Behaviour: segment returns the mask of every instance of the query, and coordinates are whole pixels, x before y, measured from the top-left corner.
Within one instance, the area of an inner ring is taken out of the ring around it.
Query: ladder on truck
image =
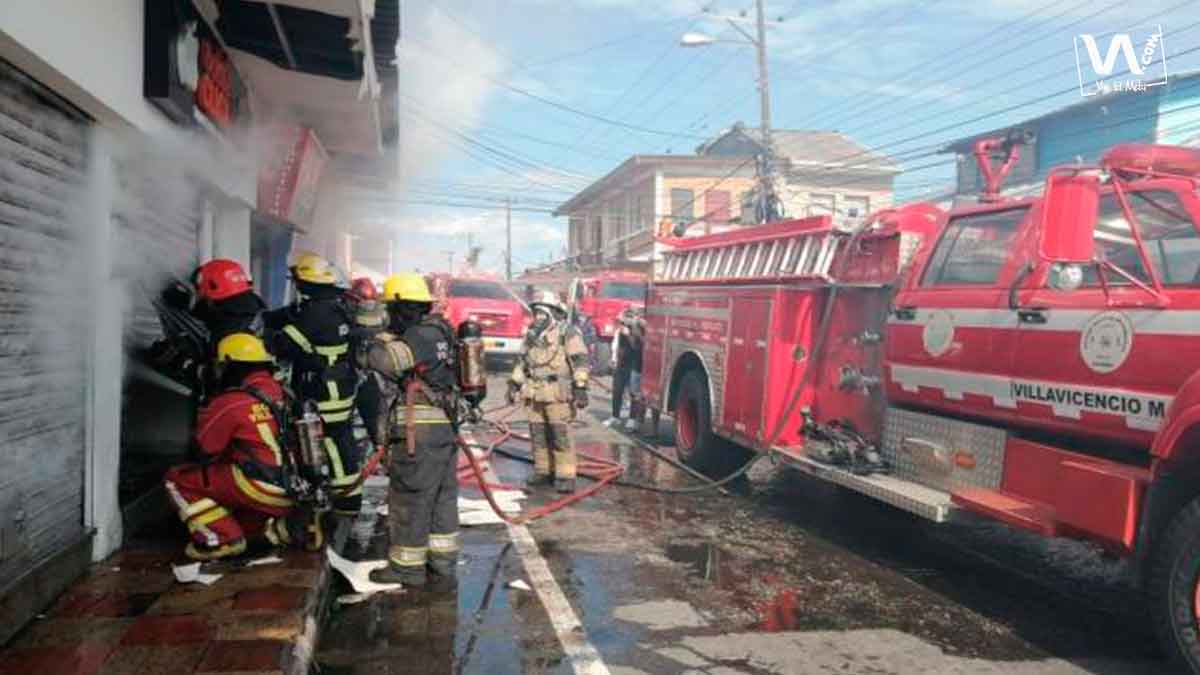
[[[821,218],[825,226],[800,229],[793,227],[767,232],[749,239],[740,232],[679,241],[673,250],[664,251],[661,262],[655,266],[654,281],[661,283],[715,280],[797,279],[805,278],[828,280],[830,268],[843,239],[829,227],[827,218]],[[741,238],[729,238],[730,234],[740,234]]]

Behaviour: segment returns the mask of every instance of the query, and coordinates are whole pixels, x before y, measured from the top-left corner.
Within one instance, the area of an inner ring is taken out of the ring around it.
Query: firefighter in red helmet
[[[164,485],[192,539],[184,551],[191,559],[208,560],[236,556],[245,551],[248,538],[262,533],[274,545],[286,545],[302,538],[315,549],[321,545],[323,537],[316,520],[308,530],[296,519],[289,520],[293,504],[284,487],[281,439],[276,411],[285,404],[284,392],[273,376],[273,360],[260,339],[248,333],[233,333],[219,341],[215,368],[221,391],[199,411],[195,440],[207,462],[173,467],[166,472]]]
[[[195,272],[194,283],[198,300],[192,311],[208,327],[213,347],[224,337],[233,333],[243,332],[261,334],[261,315],[265,308],[265,303],[253,290],[250,279],[238,262],[227,259],[214,259],[201,265]]]

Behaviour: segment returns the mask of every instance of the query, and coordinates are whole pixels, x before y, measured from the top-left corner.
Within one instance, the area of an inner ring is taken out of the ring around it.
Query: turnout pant
[[[552,473],[558,478],[576,478],[576,455],[574,445],[570,434],[569,423],[573,416],[572,408],[569,403],[544,403],[530,402],[527,409],[534,459],[534,473],[538,475],[547,475]]]
[[[214,547],[230,543],[239,539],[269,532],[268,537],[275,541],[273,534],[277,529],[286,533],[286,524],[282,520],[293,507],[283,488],[250,478],[235,464],[218,462],[205,465],[192,464],[173,467],[166,472],[164,482],[166,490],[188,530],[192,540],[201,546]]]
[[[336,513],[351,515],[357,514],[361,507],[362,499],[362,482],[350,489],[358,480],[363,459],[362,454],[363,446],[355,442],[353,424],[349,421],[345,423],[325,424],[324,430],[325,436],[324,442],[330,465],[330,485],[334,491],[333,508]],[[348,490],[343,495],[342,490]]]
[[[409,457],[405,440],[393,441],[390,448],[389,525],[389,561],[393,569],[418,575],[424,573],[427,564],[437,573],[448,575],[454,572],[459,548],[458,537],[459,522],[457,501],[458,491],[455,433],[448,421],[419,422],[415,426],[416,439],[414,457]]]
[[[624,396],[631,383],[632,369],[626,365],[620,364],[614,372],[612,379],[612,417],[619,419],[623,403]],[[630,389],[631,399],[636,397],[637,393],[634,389]]]

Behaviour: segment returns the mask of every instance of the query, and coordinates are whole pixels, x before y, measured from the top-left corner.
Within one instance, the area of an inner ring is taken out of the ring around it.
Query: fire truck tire
[[[693,370],[683,374],[674,403],[674,432],[677,454],[680,461],[702,471],[710,468],[720,459],[721,451],[728,444],[712,432],[711,404],[703,373]]]
[[[1160,641],[1169,654],[1178,664],[1194,673],[1200,673],[1200,497],[1185,506],[1173,519],[1165,531],[1153,558],[1147,587],[1151,612]]]
[[[604,376],[612,374],[611,362],[612,354],[610,344],[606,342],[599,342],[594,347],[594,356],[596,367],[596,374]]]

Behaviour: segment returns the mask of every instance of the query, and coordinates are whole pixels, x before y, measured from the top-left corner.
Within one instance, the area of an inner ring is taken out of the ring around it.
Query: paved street
[[[1120,584],[1121,565],[1081,546],[1027,538],[992,525],[941,530],[763,461],[728,497],[711,492],[672,496],[629,487],[614,487],[572,508],[525,527],[486,526],[467,530],[457,594],[410,592],[334,608],[316,658],[324,673],[922,673],[980,673],[1133,675],[1166,673],[1136,595]],[[606,407],[595,399],[575,433],[581,451],[618,459],[629,467],[625,479],[674,489],[695,484],[600,424]],[[383,522],[361,521],[349,554],[357,558],[381,557]],[[502,480],[518,483],[529,472],[526,464],[497,456],[494,465]],[[529,583],[532,591],[509,587],[516,579]],[[516,441],[505,447],[519,453],[527,450]],[[503,392],[501,380],[493,379],[492,393]],[[665,418],[660,441],[670,442]],[[334,594],[349,592],[342,580]]]

